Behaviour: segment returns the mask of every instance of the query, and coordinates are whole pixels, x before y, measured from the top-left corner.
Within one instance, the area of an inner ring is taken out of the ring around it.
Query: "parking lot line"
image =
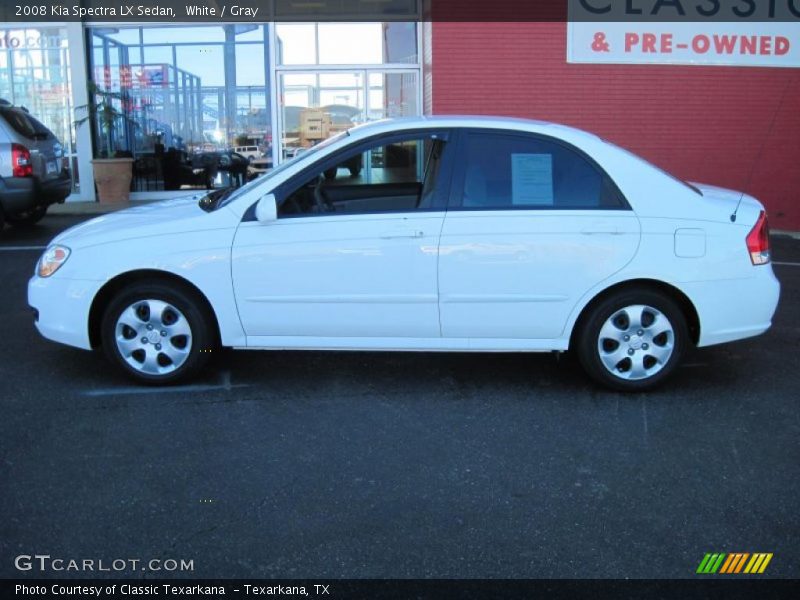
[[[44,250],[48,246],[0,246],[0,251],[23,251]]]
[[[82,394],[86,396],[129,395],[177,393],[186,393],[212,391],[227,391],[236,388],[249,387],[250,384],[232,384],[230,378],[230,372],[227,371],[222,373],[220,384],[198,384],[169,387],[141,387],[137,386],[93,389],[83,391]]]
[[[83,395],[92,397],[112,395],[130,395],[153,394],[182,393],[187,393],[228,390],[236,388],[249,387],[249,384],[233,384],[229,386],[214,384],[216,385],[192,385],[169,387],[135,387],[103,388],[83,391]]]

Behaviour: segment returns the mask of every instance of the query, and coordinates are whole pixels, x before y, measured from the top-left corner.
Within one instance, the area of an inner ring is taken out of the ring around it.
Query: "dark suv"
[[[55,135],[23,108],[14,106],[0,99],[0,229],[6,221],[13,225],[28,225],[38,222],[45,214],[50,204],[63,202],[71,191],[71,179],[64,160],[62,147]]]

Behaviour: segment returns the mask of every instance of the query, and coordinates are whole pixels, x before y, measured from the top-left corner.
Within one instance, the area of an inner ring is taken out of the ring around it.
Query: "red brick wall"
[[[425,78],[426,111],[435,114],[492,114],[536,118],[568,124],[593,132],[635,152],[680,177],[747,191],[767,205],[773,229],[800,230],[800,69],[784,69],[649,65],[582,65],[566,63],[566,24],[562,22],[474,23],[434,21],[425,54],[432,57],[430,76]]]

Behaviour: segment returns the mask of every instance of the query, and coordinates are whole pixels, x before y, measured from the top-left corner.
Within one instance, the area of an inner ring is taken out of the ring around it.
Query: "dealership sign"
[[[723,65],[735,66],[800,67],[800,22],[669,22],[665,23],[645,22],[570,22],[568,26],[567,61],[575,63]]]
[[[772,67],[800,67],[800,0],[568,0],[567,61],[575,63],[717,65]]]

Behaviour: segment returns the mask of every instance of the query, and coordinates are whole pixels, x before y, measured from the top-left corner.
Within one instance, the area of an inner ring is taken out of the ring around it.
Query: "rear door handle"
[[[406,238],[419,238],[424,237],[424,232],[420,230],[404,229],[398,229],[381,233],[380,236],[383,239]]]
[[[607,221],[596,221],[581,230],[581,234],[586,235],[620,235],[622,232],[617,224]]]

